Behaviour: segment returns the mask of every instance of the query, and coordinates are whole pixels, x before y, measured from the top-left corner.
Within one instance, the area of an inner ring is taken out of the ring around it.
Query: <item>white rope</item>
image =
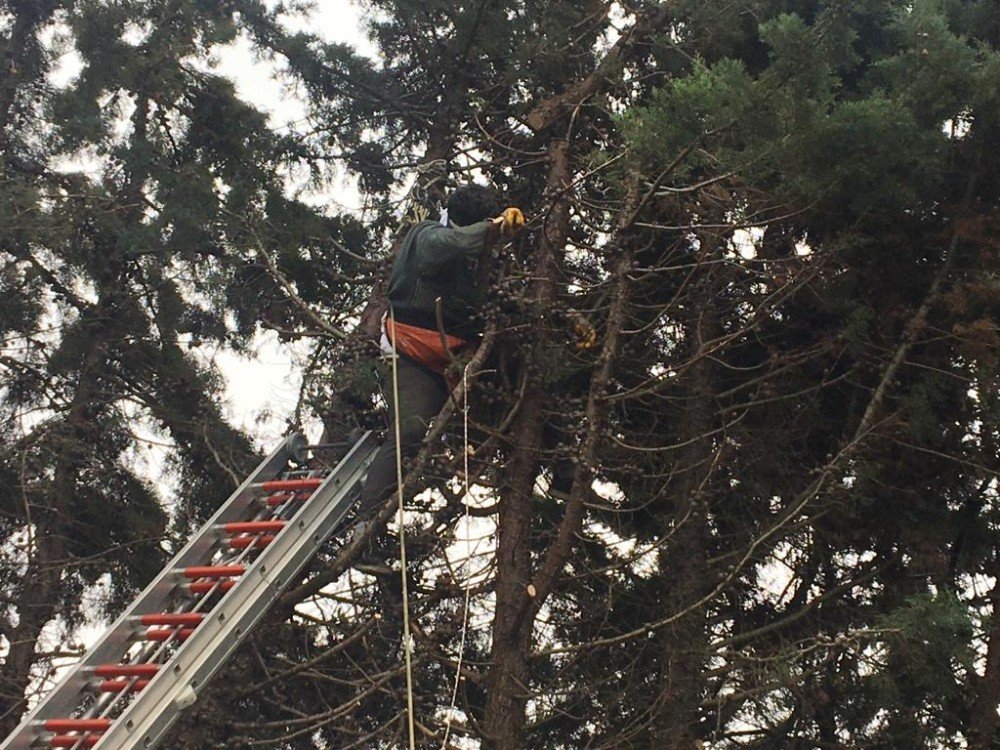
[[[404,494],[403,489],[401,431],[400,424],[398,379],[395,318],[391,306],[389,312],[391,327],[393,394],[394,420],[394,430],[396,453],[397,491],[399,510],[399,532],[402,590],[402,599],[404,634],[403,632],[406,675],[408,732],[409,750],[415,750],[415,727],[412,674],[412,647],[410,635],[407,570],[405,539]]]
[[[446,718],[446,729],[442,745],[442,750],[446,750],[450,733],[453,712],[456,707],[468,627],[472,582],[470,576],[466,581],[465,588],[463,620],[457,660],[456,675],[450,703]],[[468,433],[469,411],[469,394],[467,378],[469,363],[463,370],[463,440],[465,521],[466,533],[470,530],[471,518],[469,496],[470,492],[469,475],[469,444]]]

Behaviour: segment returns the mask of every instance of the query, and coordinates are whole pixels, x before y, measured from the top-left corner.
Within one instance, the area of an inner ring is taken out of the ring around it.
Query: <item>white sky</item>
[[[292,346],[281,344],[274,333],[266,332],[257,337],[253,356],[243,357],[221,347],[197,352],[206,360],[216,364],[228,382],[226,415],[231,423],[247,432],[261,449],[269,452],[280,439],[296,404],[307,345]],[[234,80],[241,98],[270,113],[272,126],[286,127],[302,119],[306,111],[303,103],[274,78],[275,62],[256,59],[248,40],[242,39],[220,53],[215,71]],[[375,56],[374,46],[361,33],[361,10],[347,0],[318,0],[311,17],[292,20],[287,27],[311,31],[328,41],[352,44],[360,53]],[[134,459],[152,479],[158,477],[161,493],[170,497],[170,480],[162,473],[166,447],[155,432],[136,422]],[[309,195],[310,202],[317,205],[327,201],[335,203],[339,212],[345,206],[358,206],[359,201],[353,185],[345,180],[327,195]],[[73,50],[67,50],[57,63],[50,79],[56,85],[67,85],[81,70],[81,60]],[[90,644],[102,631],[107,624],[98,620],[84,625],[72,637],[77,644]],[[61,668],[76,660],[72,657],[58,660],[55,673],[37,677],[39,687],[50,687],[61,675]],[[56,620],[46,628],[46,636],[53,645],[64,640],[64,624]],[[103,587],[99,585],[87,594],[95,603],[101,599]],[[77,161],[69,167],[89,171],[91,165]],[[309,430],[311,439],[319,438],[317,426]],[[93,168],[96,175],[102,167],[95,162]],[[54,37],[50,34],[45,41],[50,43]]]

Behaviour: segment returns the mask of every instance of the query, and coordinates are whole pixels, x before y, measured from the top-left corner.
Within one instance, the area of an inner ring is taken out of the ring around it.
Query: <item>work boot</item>
[[[386,568],[388,572],[375,574],[379,612],[377,628],[378,635],[395,649],[402,645],[403,626],[402,613],[402,587],[399,571]]]
[[[367,539],[354,563],[353,567],[360,572],[370,575],[379,575],[393,573],[387,562],[391,559],[391,554],[384,530],[380,534],[377,530]],[[373,522],[368,520],[361,520],[356,523],[352,532],[351,542],[358,540],[366,534]]]

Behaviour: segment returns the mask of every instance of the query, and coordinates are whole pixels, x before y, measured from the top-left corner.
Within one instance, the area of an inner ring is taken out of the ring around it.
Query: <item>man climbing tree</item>
[[[478,316],[486,291],[480,271],[490,261],[492,248],[498,236],[524,227],[524,216],[518,208],[506,208],[501,214],[496,193],[486,186],[471,184],[453,191],[439,221],[421,221],[406,234],[391,272],[388,293],[389,310],[385,317],[381,346],[383,353],[396,356],[395,384],[389,397],[398,399],[399,439],[403,456],[414,455],[431,419],[438,414],[448,397],[454,370],[450,370],[455,355],[471,347],[480,330]],[[397,484],[395,409],[390,408],[391,422],[388,437],[374,459],[364,485],[358,512],[360,533],[364,531],[375,508]]]

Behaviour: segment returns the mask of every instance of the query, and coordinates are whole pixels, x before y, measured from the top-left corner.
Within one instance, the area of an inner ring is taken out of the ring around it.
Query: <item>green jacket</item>
[[[485,299],[485,284],[480,283],[480,267],[489,261],[488,241],[491,223],[485,221],[463,227],[445,227],[434,221],[423,221],[410,229],[395,260],[389,280],[388,300],[398,322],[438,331],[436,300],[440,297],[441,315],[445,332],[469,340],[479,332],[477,316]]]

